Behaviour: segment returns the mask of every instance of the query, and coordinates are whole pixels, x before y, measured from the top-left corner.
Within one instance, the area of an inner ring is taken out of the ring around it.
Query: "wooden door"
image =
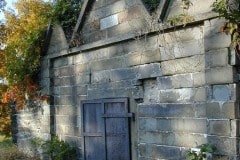
[[[83,146],[83,152],[84,160],[130,160],[130,149],[129,124],[129,117],[133,116],[128,111],[128,102],[126,98],[120,99],[108,99],[85,101],[81,102],[82,124]]]

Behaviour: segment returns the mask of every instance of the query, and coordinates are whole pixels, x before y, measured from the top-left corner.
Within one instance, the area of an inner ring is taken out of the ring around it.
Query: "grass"
[[[14,147],[14,145],[13,145],[10,137],[7,137],[0,135],[0,152],[7,150],[8,150]]]
[[[0,160],[39,160],[39,158],[35,157],[30,157],[26,155],[18,150],[17,146],[12,143],[11,138],[3,136],[4,135],[0,135]]]

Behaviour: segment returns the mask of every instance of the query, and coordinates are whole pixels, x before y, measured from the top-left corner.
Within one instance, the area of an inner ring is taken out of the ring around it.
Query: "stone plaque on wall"
[[[118,19],[118,15],[116,14],[114,15],[113,15],[106,17],[102,19],[100,19],[100,30],[103,30],[114,26],[119,24]]]

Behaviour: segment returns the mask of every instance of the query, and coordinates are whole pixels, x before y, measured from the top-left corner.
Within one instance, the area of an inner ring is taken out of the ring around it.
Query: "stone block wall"
[[[239,159],[239,129],[238,76],[236,54],[228,48],[231,40],[230,36],[220,33],[219,28],[224,24],[224,20],[215,18],[215,14],[211,12],[211,5],[214,0],[209,1],[193,0],[193,5],[188,12],[195,17],[196,21],[186,26],[178,26],[174,27],[158,25],[151,26],[151,17],[144,7],[142,1],[130,0],[99,0],[94,2],[83,24],[81,31],[84,44],[78,47],[67,49],[67,42],[60,27],[53,28],[53,33],[47,55],[42,58],[42,71],[41,76],[42,92],[52,96],[49,112],[49,119],[51,127],[49,125],[49,134],[57,134],[61,139],[65,140],[78,147],[81,152],[82,145],[80,104],[82,100],[91,100],[105,98],[112,98],[129,97],[129,110],[135,114],[135,121],[131,121],[131,145],[132,159],[144,160],[171,159],[175,160],[184,159],[184,153],[188,149],[204,143],[209,143],[216,146],[217,150],[214,154],[214,159]],[[106,29],[100,30],[100,20],[111,15],[117,14],[119,24]],[[181,0],[176,0],[171,3],[168,13],[168,17],[183,12],[179,7]]]
[[[16,122],[18,127],[17,128],[17,144],[20,150],[21,151],[26,153],[30,155],[35,155],[33,154],[39,153],[40,150],[37,149],[37,146],[33,146],[33,139],[37,137],[42,139],[43,140],[48,140],[51,138],[50,131],[50,124],[51,126],[50,117],[50,112],[48,103],[45,100],[42,104],[41,108],[38,110],[25,109],[17,112],[16,116],[17,116]]]

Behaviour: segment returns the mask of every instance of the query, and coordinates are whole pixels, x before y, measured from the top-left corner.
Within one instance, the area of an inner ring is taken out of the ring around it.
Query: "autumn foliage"
[[[3,95],[2,102],[4,103],[8,103],[12,101],[16,101],[17,103],[16,109],[22,109],[24,104],[26,95],[33,94],[30,92],[36,92],[37,88],[37,82],[33,82],[31,78],[36,75],[40,64],[40,59],[42,48],[44,41],[45,31],[50,19],[51,15],[51,3],[48,3],[41,0],[19,0],[15,5],[17,10],[17,14],[10,11],[5,11],[6,23],[1,27],[2,33],[0,42],[4,44],[4,48],[0,54],[0,57],[2,57],[3,62],[0,61],[0,65],[2,64],[3,71],[2,75],[7,78],[9,87]],[[0,71],[0,77],[1,75],[1,69]]]
[[[6,20],[5,23],[0,24],[0,78],[6,78],[8,83],[4,90],[0,90],[0,99],[1,97],[0,106],[0,123],[2,125],[1,118],[4,118],[9,125],[9,107],[6,106],[12,102],[16,102],[15,109],[19,110],[26,106],[31,102],[31,106],[37,105],[42,100],[48,97],[40,94],[38,84],[37,77],[39,70],[41,54],[45,51],[44,46],[45,46],[46,32],[47,27],[50,23],[52,24],[56,23],[61,24],[63,28],[72,28],[76,22],[81,7],[81,0],[56,0],[54,5],[50,2],[46,2],[42,0],[19,0],[15,3],[16,13],[12,10],[5,10],[1,8],[5,4],[3,0],[0,1],[0,11],[4,11]],[[0,133],[3,127],[0,125]]]
[[[17,11],[15,14],[13,11],[9,10],[4,11],[5,15],[6,21],[5,23],[0,24],[0,78],[5,77],[8,83],[7,85],[2,85],[0,91],[0,133],[9,134],[10,120],[10,110],[9,103],[16,102],[15,109],[18,110],[22,109],[27,99],[32,99],[33,101],[39,98],[38,89],[38,82],[33,80],[38,73],[39,68],[40,64],[40,58],[42,51],[42,47],[44,43],[45,32],[48,24],[49,24],[52,16],[52,4],[41,0],[19,0],[15,5]]]
[[[10,136],[10,109],[7,104],[0,101],[0,133],[1,133],[8,136],[9,134]],[[2,93],[6,91],[7,89],[7,85],[0,85],[0,93]]]

